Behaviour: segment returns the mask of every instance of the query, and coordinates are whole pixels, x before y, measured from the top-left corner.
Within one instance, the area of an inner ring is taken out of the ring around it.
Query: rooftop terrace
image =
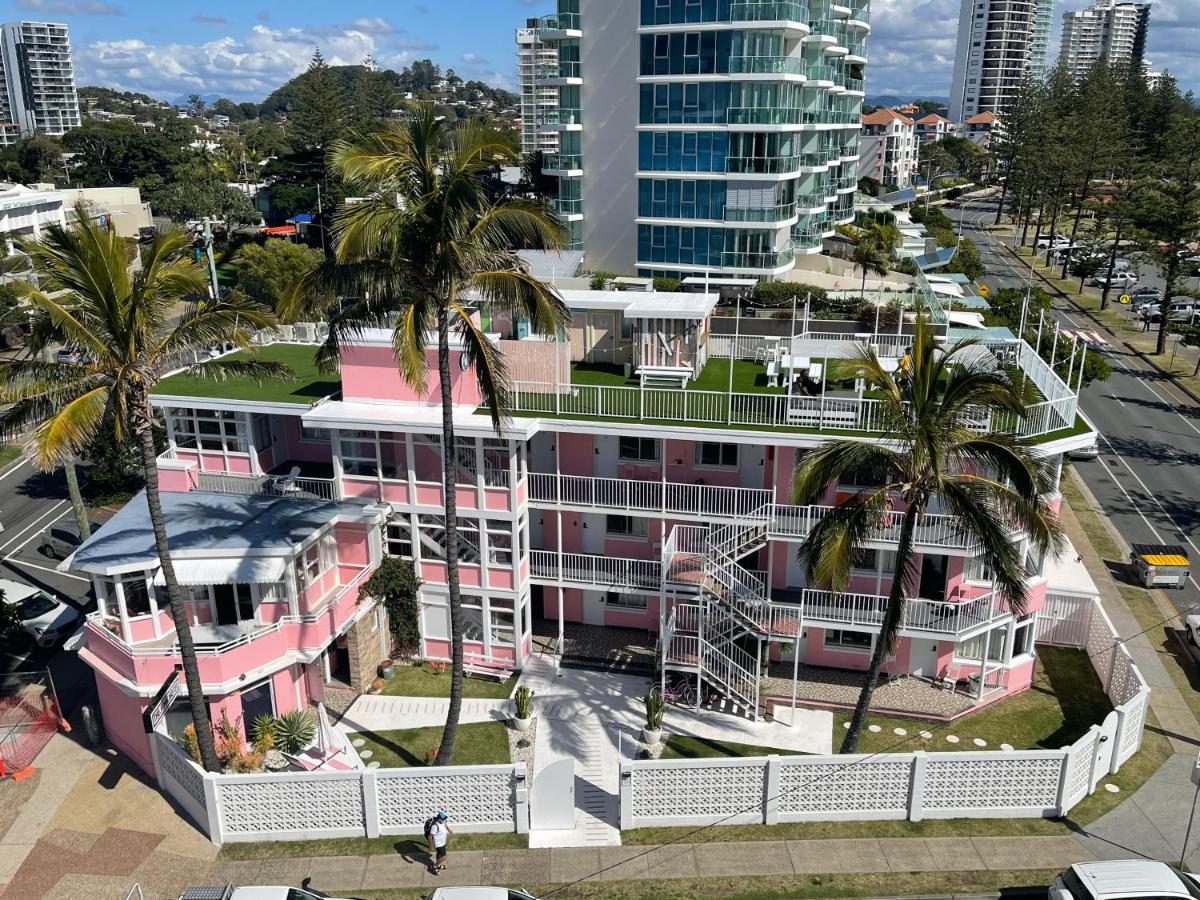
[[[268,379],[260,382],[248,377],[237,377],[225,379],[205,378],[182,372],[168,377],[159,382],[154,389],[154,395],[253,401],[288,404],[307,407],[319,400],[338,392],[341,387],[340,376],[319,372],[313,360],[317,347],[310,344],[277,343],[248,351],[239,351],[223,358],[231,360],[253,360],[283,363],[293,371],[294,377],[287,379]]]

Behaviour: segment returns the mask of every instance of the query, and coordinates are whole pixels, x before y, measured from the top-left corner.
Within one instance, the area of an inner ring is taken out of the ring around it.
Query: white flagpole
[[[1084,363],[1086,359],[1086,354],[1089,346],[1085,343],[1082,348],[1076,393],[1077,398],[1082,389],[1084,377]]]
[[[1060,322],[1056,321],[1051,354],[1050,363],[1051,369],[1054,366],[1058,343],[1060,327]]]

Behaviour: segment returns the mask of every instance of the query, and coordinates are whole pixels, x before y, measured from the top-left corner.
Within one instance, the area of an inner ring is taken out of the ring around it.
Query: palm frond
[[[189,367],[185,370],[186,375],[220,382],[236,378],[249,379],[259,384],[272,380],[296,380],[296,374],[290,367],[283,363],[253,359],[245,360],[236,360],[219,358]]]
[[[883,489],[853,495],[827,512],[814,526],[799,550],[798,557],[804,567],[810,583],[827,587],[835,593],[842,593],[848,586],[856,552],[884,524],[891,512],[892,500],[888,491]]]
[[[109,398],[109,387],[101,386],[85,392],[74,398],[39,425],[29,446],[28,453],[35,465],[43,471],[50,471],[73,459],[97,432],[103,419]]]
[[[895,451],[881,444],[850,440],[832,440],[806,453],[798,461],[793,473],[792,490],[792,503],[802,505],[818,502],[829,489],[829,485],[840,483],[844,475],[856,469],[878,469],[891,476],[885,480],[889,483],[902,474],[900,460]]]
[[[454,324],[463,341],[464,353],[474,372],[484,404],[488,409],[494,427],[498,434],[503,422],[508,417],[510,386],[508,371],[503,357],[498,348],[478,327],[471,318],[471,311],[459,304],[453,304]]]

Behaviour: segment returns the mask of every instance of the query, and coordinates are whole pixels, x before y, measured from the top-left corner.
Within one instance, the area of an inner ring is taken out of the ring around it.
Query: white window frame
[[[859,632],[848,629],[835,629],[825,628],[822,637],[822,645],[825,650],[842,653],[873,653],[876,636],[869,632]],[[848,644],[843,642],[842,638],[848,634],[864,636],[868,639],[867,647],[859,644]],[[837,636],[838,640],[830,641],[831,635]]]
[[[736,469],[739,464],[739,445],[719,442],[709,442],[705,441],[694,443],[694,463],[697,468],[724,469]],[[703,460],[704,450],[716,448],[717,462],[708,462]],[[732,462],[726,462],[725,457],[732,450]]]
[[[621,461],[632,462],[658,462],[661,456],[659,439],[637,436],[618,436],[618,457]],[[627,455],[626,448],[622,442],[633,441],[638,441],[636,455]],[[645,453],[647,447],[652,448],[652,455],[646,457]]]
[[[648,518],[626,514],[607,514],[605,518],[605,536],[628,539],[646,538],[648,534]],[[626,518],[630,524],[630,530],[626,531],[613,529],[613,521]]]

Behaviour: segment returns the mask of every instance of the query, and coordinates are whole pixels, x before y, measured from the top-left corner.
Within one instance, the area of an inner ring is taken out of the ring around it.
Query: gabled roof
[[[993,124],[999,121],[999,116],[993,112],[987,111],[971,117],[967,120],[966,124],[970,125],[983,124]]]
[[[935,113],[931,113],[917,121],[917,124],[922,125],[932,125],[942,123],[947,125],[951,124],[948,119]]]
[[[863,115],[862,120],[862,124],[869,125],[885,125],[893,121],[899,121],[903,124],[911,126],[914,122],[907,117],[889,108],[884,107],[878,109],[871,113]]]

